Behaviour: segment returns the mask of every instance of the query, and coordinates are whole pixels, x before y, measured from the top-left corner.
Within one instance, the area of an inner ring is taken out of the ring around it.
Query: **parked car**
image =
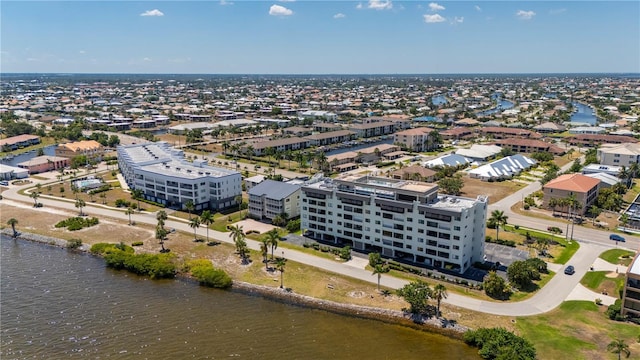
[[[609,239],[617,242],[625,242],[625,239],[621,236],[617,234],[611,234],[609,237]]]
[[[573,275],[575,273],[575,269],[574,266],[570,265],[565,268],[564,273],[568,275]]]
[[[0,185],[4,186],[8,186],[9,185],[8,181],[0,181]]]

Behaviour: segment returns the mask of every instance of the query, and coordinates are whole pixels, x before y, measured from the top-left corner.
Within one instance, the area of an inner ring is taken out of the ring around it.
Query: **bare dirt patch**
[[[462,189],[462,195],[466,197],[475,198],[479,195],[484,195],[488,196],[489,203],[494,203],[512,194],[524,186],[523,184],[510,181],[496,182],[488,182],[477,179],[473,179],[468,177],[464,177],[464,186]]]

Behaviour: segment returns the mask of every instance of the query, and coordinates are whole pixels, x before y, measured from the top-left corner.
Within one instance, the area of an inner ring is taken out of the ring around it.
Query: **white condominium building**
[[[378,252],[387,257],[407,259],[416,263],[463,273],[476,261],[483,262],[486,223],[487,199],[483,195],[475,199],[437,195],[438,185],[428,183],[358,175],[347,175],[334,179],[327,179],[302,187],[301,202],[301,227],[307,231],[307,235],[317,239],[352,245],[353,249]]]
[[[241,174],[235,171],[208,166],[204,160],[186,161],[182,150],[172,149],[167,142],[158,142],[127,146],[117,146],[119,168],[130,188],[143,190],[146,199],[171,207],[183,209],[188,201],[192,201],[196,210],[210,209],[215,210],[222,209],[237,205],[236,197],[242,195]]]

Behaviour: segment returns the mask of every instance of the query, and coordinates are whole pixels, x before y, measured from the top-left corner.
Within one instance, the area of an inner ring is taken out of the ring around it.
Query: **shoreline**
[[[463,335],[469,328],[460,325],[455,322],[451,322],[433,317],[423,317],[415,321],[411,315],[402,311],[371,307],[337,302],[316,298],[274,287],[253,284],[234,280],[232,287],[228,291],[251,296],[258,296],[290,305],[322,310],[342,315],[379,321],[409,327],[414,329],[431,333],[435,333],[456,339],[461,340]],[[28,241],[61,248],[67,248],[67,240],[31,233],[18,231],[17,240]],[[183,273],[178,272],[175,278],[180,281],[186,281],[198,284],[193,278]],[[88,244],[84,244],[73,251],[79,251],[91,255]],[[12,228],[5,228],[0,233],[9,238],[13,238]]]

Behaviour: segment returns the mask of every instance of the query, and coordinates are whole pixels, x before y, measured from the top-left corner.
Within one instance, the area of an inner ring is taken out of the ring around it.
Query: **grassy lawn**
[[[579,245],[576,241],[572,241],[569,245],[565,242],[559,246],[553,247],[557,249],[561,249],[560,253],[550,261],[557,264],[566,264],[573,256],[577,251],[579,249]],[[550,253],[554,256],[554,251]]]
[[[514,293],[510,296],[509,302],[515,302],[524,300],[533,296],[537,291],[545,286],[553,277],[555,273],[549,270],[548,274],[541,274],[541,280],[535,281],[533,282],[535,286],[531,291],[518,291]]]
[[[602,253],[599,257],[604,260],[612,264],[617,265],[621,265],[628,266],[631,262],[635,253],[631,251],[620,249],[611,249]]]
[[[608,320],[603,313],[606,307],[600,307],[591,302],[583,301],[570,301],[562,303],[560,307],[546,314],[530,317],[519,317],[516,324],[519,334],[535,344],[539,359],[617,359],[615,355],[607,352],[606,345],[616,338],[623,339],[629,345],[632,354],[631,358],[636,358],[640,353],[640,345],[636,342],[638,334],[638,325],[629,324]]]
[[[624,274],[617,274],[617,277],[612,278],[606,276],[610,272],[602,271],[591,271],[586,273],[584,277],[581,280],[581,284],[590,289],[595,291],[599,293],[605,292],[612,296],[616,297],[619,292],[622,288],[624,284]]]
[[[488,182],[470,178],[467,176],[463,176],[464,186],[462,189],[462,196],[475,198],[479,195],[484,195],[488,196],[489,202],[492,203],[496,202],[515,192],[524,186],[523,184],[511,181],[495,182]]]
[[[517,229],[512,225],[508,224],[504,227],[507,231],[518,234],[525,237],[528,232],[533,237],[551,239],[559,243],[557,245],[549,247],[548,252],[551,257],[548,261],[558,264],[566,264],[579,248],[579,244],[575,240],[569,243],[562,237],[547,232],[521,227]],[[501,232],[501,239],[504,232]]]

